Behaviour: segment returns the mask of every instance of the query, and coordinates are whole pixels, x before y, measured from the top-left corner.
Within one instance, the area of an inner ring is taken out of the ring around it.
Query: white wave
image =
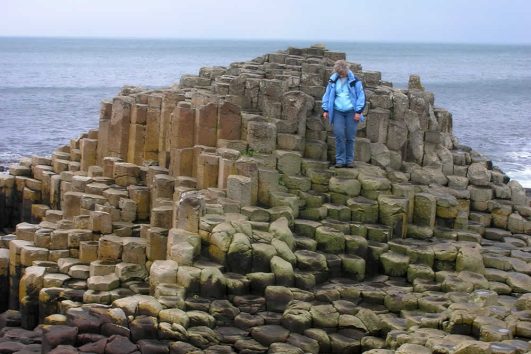
[[[518,181],[524,188],[531,188],[531,167],[527,166],[529,167],[526,167],[522,170],[514,170],[506,173],[512,178],[511,179]]]

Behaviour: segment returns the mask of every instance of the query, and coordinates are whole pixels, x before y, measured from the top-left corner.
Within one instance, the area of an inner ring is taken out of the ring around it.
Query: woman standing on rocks
[[[336,155],[335,168],[341,168],[345,167],[352,168],[354,159],[354,146],[357,127],[359,121],[364,121],[365,119],[362,113],[365,106],[365,96],[362,84],[352,72],[349,68],[346,60],[338,60],[335,64],[325,92],[322,99],[323,118],[329,121],[332,126],[335,137],[336,149]]]

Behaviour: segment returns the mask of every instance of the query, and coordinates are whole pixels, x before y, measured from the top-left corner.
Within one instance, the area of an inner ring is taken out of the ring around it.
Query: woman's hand
[[[354,120],[357,121],[359,121],[361,117],[361,114],[360,113],[356,113],[354,116]]]
[[[328,120],[328,112],[323,112],[323,118],[324,120]]]

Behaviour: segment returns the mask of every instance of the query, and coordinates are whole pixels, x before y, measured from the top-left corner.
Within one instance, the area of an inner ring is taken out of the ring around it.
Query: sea
[[[232,62],[248,60],[266,53],[291,47],[306,47],[317,42],[294,40],[217,40],[143,39],[39,38],[14,38],[2,37],[0,41],[0,166],[6,166],[23,156],[48,155],[58,146],[67,143],[89,129],[97,127],[101,99],[114,97],[123,85],[134,85],[149,88],[165,87],[177,82],[182,74],[197,74],[201,66],[226,66]],[[531,188],[531,45],[432,44],[416,43],[381,43],[321,41],[330,50],[346,52],[348,60],[362,65],[364,70],[382,71],[382,78],[400,88],[406,87],[410,73],[420,75],[425,88],[434,93],[436,106],[447,108],[453,115],[454,133],[461,144],[468,145],[490,159],[510,177],[519,181],[524,187]]]

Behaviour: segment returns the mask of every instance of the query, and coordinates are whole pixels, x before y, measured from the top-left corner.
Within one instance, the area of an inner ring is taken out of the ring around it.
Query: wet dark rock
[[[283,314],[275,312],[267,311],[263,311],[265,312],[260,312],[259,314],[264,320],[266,325],[277,325],[281,323],[282,315]]]
[[[167,341],[162,341],[156,340],[146,339],[144,340],[138,340],[137,344],[142,354],[168,354],[169,352],[169,344],[171,344]]]
[[[101,328],[101,334],[105,336],[119,335],[122,336],[129,338],[131,334],[131,330],[127,327],[126,327],[112,323],[104,323]]]
[[[78,332],[78,328],[76,327],[60,325],[56,325],[54,326],[45,326],[43,330],[42,349],[45,353],[53,349],[59,345],[75,345],[77,337]]]
[[[77,338],[76,345],[79,346],[90,343],[93,343],[98,341],[102,339],[106,339],[106,336],[100,334],[92,333],[81,333],[77,335]]]
[[[234,344],[236,341],[248,338],[249,334],[249,331],[234,327],[217,327],[216,332],[221,336],[220,339],[222,343]]]
[[[218,325],[223,325],[232,324],[235,317],[241,312],[238,308],[232,305],[230,301],[226,300],[215,300],[211,302],[210,310],[210,314],[215,318]]]
[[[304,354],[303,350],[292,345],[287,343],[274,343],[269,347],[268,354]]]
[[[146,316],[139,316],[134,319],[130,324],[131,336],[134,342],[143,339],[158,339],[158,323],[156,317]]]
[[[310,328],[312,324],[312,317],[309,311],[302,309],[290,308],[283,313],[281,322],[282,326],[283,326],[291,331],[299,333],[303,333],[305,330]]]
[[[108,340],[107,338],[103,338],[99,340],[94,342],[87,343],[83,345],[82,345],[78,348],[79,352],[86,353],[104,354],[105,350]]]
[[[59,345],[54,349],[48,352],[44,352],[46,353],[51,354],[77,354],[80,352],[74,346],[68,345]]]
[[[301,349],[306,353],[317,354],[319,353],[319,344],[317,340],[308,337],[297,333],[291,333],[287,340],[287,343]]]
[[[130,354],[136,352],[139,348],[127,338],[119,335],[114,335],[109,338],[107,344],[105,348],[105,354]]]
[[[0,333],[1,338],[8,341],[16,341],[25,344],[41,343],[42,339],[42,334],[39,330],[35,330],[31,331],[20,328],[4,328]]]
[[[204,298],[197,296],[193,296],[195,297],[187,298],[185,302],[186,304],[186,309],[189,311],[198,311],[209,312],[210,306],[210,305],[212,301],[211,299]]]
[[[80,308],[73,308],[68,310],[66,314],[67,318],[67,324],[78,328],[80,333],[100,333],[100,329],[102,324],[106,321],[100,317],[94,315],[90,313],[88,309]]]
[[[225,345],[215,345],[210,347],[203,352],[206,354],[235,354],[235,352],[232,348],[231,346]]]
[[[276,342],[285,342],[290,334],[290,331],[283,327],[278,325],[265,325],[263,326],[256,327],[251,330],[251,336],[256,340],[262,344],[268,346]]]
[[[244,339],[246,340],[241,340],[237,341],[234,345],[237,350],[241,353],[255,354],[266,353],[266,352],[268,348],[257,341],[253,339]]]
[[[219,344],[221,341],[221,336],[216,332],[210,328],[205,326],[198,326],[196,327],[192,327],[188,329],[188,334],[190,343],[195,346],[204,349],[210,347],[210,346]]]
[[[193,327],[196,326],[206,326],[212,328],[214,327],[216,322],[214,317],[207,313],[200,311],[188,311],[187,314],[189,318],[190,322],[189,321],[189,326]]]
[[[330,339],[331,351],[334,353],[359,353],[361,350],[361,343],[360,339],[356,339],[339,333],[330,333]]]
[[[177,341],[179,342],[174,342],[170,344],[170,354],[186,354],[191,353],[198,352],[201,350],[200,349],[187,342]]]
[[[0,314],[0,329],[6,327],[19,327],[21,324],[21,315],[19,311],[13,310],[8,310]]]
[[[234,320],[234,325],[239,328],[246,330],[256,326],[260,326],[264,324],[264,319],[259,315],[252,315],[248,313],[242,312],[237,315]]]
[[[0,353],[4,354],[5,353],[12,353],[25,349],[25,345],[21,343],[12,341],[8,341],[4,342],[0,342]]]
[[[251,314],[255,314],[262,311],[265,311],[266,307],[266,302],[265,298],[261,296],[251,295],[241,295],[235,296],[232,300],[233,304],[239,308],[241,312],[247,312]]]

